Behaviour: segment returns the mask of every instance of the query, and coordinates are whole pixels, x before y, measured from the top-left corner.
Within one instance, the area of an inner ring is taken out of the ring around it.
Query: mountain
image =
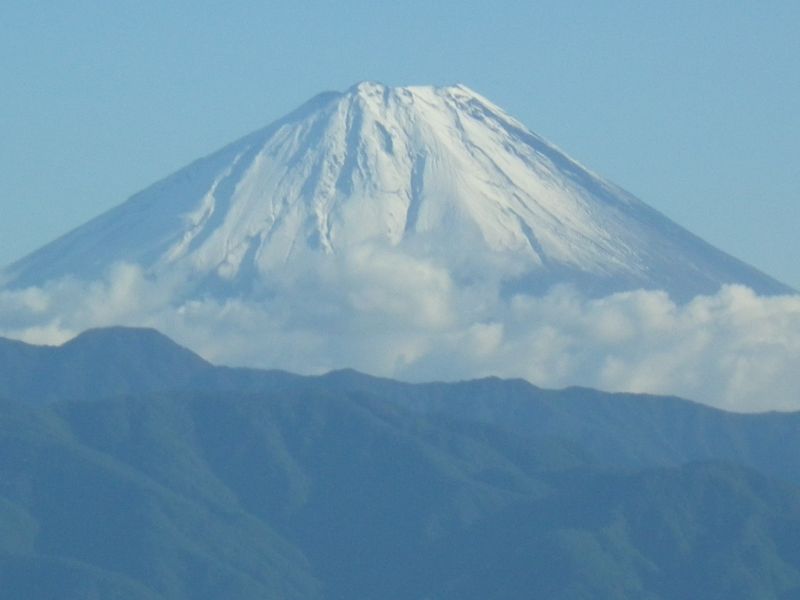
[[[162,180],[119,206],[8,267],[0,278],[10,287],[24,287],[67,275],[89,280],[102,276],[115,261],[140,264],[148,274],[184,278],[189,282],[183,296],[267,297],[309,275],[313,278],[338,261],[369,260],[382,250],[434,263],[458,282],[497,281],[503,292],[540,291],[556,283],[573,283],[592,295],[643,287],[661,289],[680,299],[715,291],[724,283],[742,283],[763,294],[785,293],[790,289],[702,241],[612,183],[587,170],[486,99],[464,86],[394,88],[363,82],[342,93],[323,93],[287,116]]]
[[[111,399],[200,394],[219,394],[231,397],[329,395],[391,405],[412,415],[477,422],[524,439],[557,439],[581,449],[594,463],[616,468],[673,467],[694,461],[728,461],[800,485],[800,413],[736,414],[677,398],[604,392],[582,388],[544,390],[525,381],[490,378],[452,383],[406,383],[365,375],[352,370],[338,371],[320,376],[301,376],[285,372],[213,366],[154,330],[116,327],[89,331],[60,347],[38,347],[0,338],[0,396],[36,408],[64,401],[101,403]]]
[[[800,529],[800,490],[733,465],[697,464],[624,473],[587,464],[556,442],[523,442],[500,431],[452,420],[422,419],[387,406],[337,395],[265,396],[206,395],[60,404],[34,412],[0,402],[0,598],[183,600],[282,598],[297,600],[335,600],[358,597],[386,599],[540,597],[565,599],[792,598],[800,584],[800,558],[794,538]]]
[[[800,482],[798,414],[733,415],[677,399],[605,394],[588,390],[544,391],[519,381],[483,380],[453,384],[403,384],[346,371],[314,377],[213,367],[153,331],[115,329],[90,332],[65,347],[40,349],[17,343],[1,343],[0,380],[13,382],[17,365],[51,361],[75,365],[71,373],[56,369],[47,404],[37,403],[18,376],[14,393],[6,382],[0,403],[0,598],[178,600],[285,598],[295,600],[536,598],[620,600],[795,598],[800,592]],[[150,355],[167,362],[173,372],[141,370]],[[85,389],[83,397],[58,398],[59,381],[71,382],[66,394]]]
[[[25,345],[16,341],[0,338],[0,360],[3,366],[0,376],[0,397],[12,398],[36,405],[45,404],[58,400],[164,391],[188,388],[196,381],[202,382],[202,375],[211,369],[211,365],[193,353],[179,346],[155,330],[114,327],[87,331],[59,347]]]

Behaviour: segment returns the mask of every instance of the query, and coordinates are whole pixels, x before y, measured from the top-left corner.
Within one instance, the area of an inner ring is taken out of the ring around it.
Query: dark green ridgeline
[[[732,415],[676,399],[604,394],[589,390],[544,391],[519,381],[484,380],[457,384],[408,385],[344,371],[320,378],[213,367],[154,332],[119,329],[91,332],[61,349],[41,349],[10,342],[0,348],[0,467],[0,599],[280,599],[693,598],[800,598],[800,421],[796,414]]]

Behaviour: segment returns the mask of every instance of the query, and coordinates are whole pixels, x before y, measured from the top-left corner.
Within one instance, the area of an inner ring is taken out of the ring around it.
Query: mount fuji
[[[428,262],[458,282],[497,281],[502,294],[543,291],[558,283],[568,283],[593,296],[638,288],[666,290],[676,300],[716,291],[725,283],[740,283],[766,295],[790,292],[789,288],[699,239],[620,188],[588,170],[468,87],[392,87],[362,82],[342,93],[322,93],[285,117],[192,164],[5,269],[0,276],[6,288],[24,288],[67,276],[87,281],[102,277],[116,262],[135,264],[153,278],[178,273],[188,282],[181,290],[183,297],[267,297],[302,273],[318,273],[320,266],[364,253],[366,264],[380,251]]]

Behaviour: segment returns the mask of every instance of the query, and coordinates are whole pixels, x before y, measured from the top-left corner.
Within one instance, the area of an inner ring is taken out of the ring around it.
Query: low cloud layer
[[[434,263],[363,247],[310,273],[274,276],[256,300],[202,298],[185,300],[186,281],[148,276],[134,265],[117,265],[101,281],[87,282],[65,279],[23,290],[0,290],[0,335],[38,344],[59,344],[88,328],[118,324],[155,327],[215,363],[286,369],[303,373],[316,373],[349,366],[373,374],[412,380],[451,380],[486,376],[523,377],[542,387],[589,386],[607,390],[674,394],[735,411],[800,410],[800,296],[760,297],[745,287],[727,285],[717,294],[678,304],[662,291],[636,291],[589,299],[571,288],[555,288],[545,295],[501,297],[497,282],[458,282]]]

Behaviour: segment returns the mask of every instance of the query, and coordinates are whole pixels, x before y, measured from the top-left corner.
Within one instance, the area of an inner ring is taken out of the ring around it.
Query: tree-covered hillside
[[[94,334],[94,346],[78,341],[71,347],[40,349],[6,343],[0,373],[7,396],[0,403],[0,598],[73,599],[422,599],[547,598],[569,599],[800,598],[800,487],[792,445],[799,436],[796,415],[730,415],[677,399],[610,395],[590,390],[544,391],[519,381],[487,380],[457,384],[408,385],[346,372],[318,378],[214,368],[154,334],[119,330]],[[26,364],[34,372],[44,360],[63,361],[48,382],[15,379],[8,365]],[[61,376],[72,382],[66,400],[56,394]],[[163,369],[142,368],[146,356],[165,365]],[[48,397],[36,400],[36,391],[48,388]]]

